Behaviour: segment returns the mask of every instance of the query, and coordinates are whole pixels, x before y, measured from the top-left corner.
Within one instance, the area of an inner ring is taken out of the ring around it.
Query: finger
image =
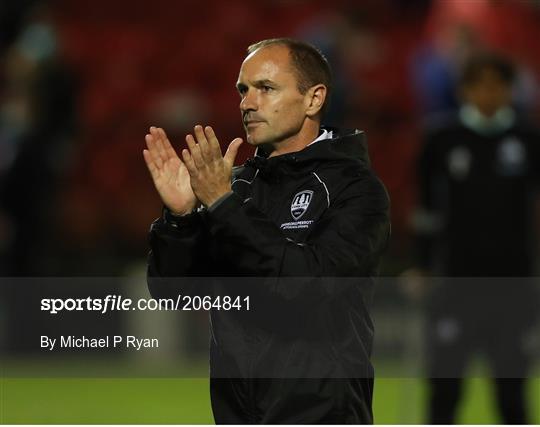
[[[182,155],[183,161],[191,177],[192,176],[196,176],[198,172],[198,170],[191,155],[189,150],[187,149],[183,149],[181,153]]]
[[[165,162],[168,160],[168,156],[161,136],[157,128],[156,127],[152,127],[151,126],[150,131],[154,139],[157,151],[157,153],[160,157],[163,162]]]
[[[191,157],[193,158],[194,164],[197,168],[201,168],[204,167],[205,163],[206,163],[202,156],[199,144],[196,143],[194,137],[190,134],[186,136],[186,140],[189,150]]]
[[[210,147],[202,126],[198,125],[194,127],[194,132],[197,142],[199,146],[202,157],[205,161],[209,160],[211,158]]]
[[[143,156],[147,167],[150,173],[152,178],[154,181],[158,178],[159,174],[150,152],[147,149],[143,150]]]
[[[163,128],[158,128],[158,132],[164,145],[167,155],[170,158],[177,158],[178,156],[172,145],[169,140]]]
[[[224,157],[224,159],[231,167],[235,164],[234,163],[236,157],[240,146],[243,142],[244,141],[240,138],[235,138],[229,145]]]
[[[222,157],[221,148],[218,140],[212,128],[213,127],[207,126],[205,129],[205,134],[207,138],[209,145],[210,150],[210,154],[213,159],[218,159]]]
[[[154,156],[159,156],[161,159],[160,148],[160,137],[158,133],[157,135],[156,128],[152,125],[149,129],[151,139],[153,147],[153,151],[152,152]]]
[[[163,167],[163,162],[160,156],[159,155],[158,151],[154,137],[150,134],[145,135],[145,139],[148,149],[150,155],[157,168],[160,169]]]

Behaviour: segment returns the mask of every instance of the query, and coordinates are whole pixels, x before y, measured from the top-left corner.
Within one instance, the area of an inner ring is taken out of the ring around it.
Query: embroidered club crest
[[[309,190],[305,190],[296,194],[293,198],[291,205],[291,215],[295,221],[299,219],[305,213],[308,208],[313,196],[313,191]]]

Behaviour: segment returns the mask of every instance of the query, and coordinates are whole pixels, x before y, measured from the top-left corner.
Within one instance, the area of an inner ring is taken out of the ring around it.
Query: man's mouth
[[[263,123],[263,121],[256,120],[253,120],[249,121],[245,121],[244,123],[245,127],[252,127],[257,125],[261,123]]]
[[[243,117],[243,123],[245,127],[255,125],[264,121],[264,120],[254,115],[246,114],[244,114]]]

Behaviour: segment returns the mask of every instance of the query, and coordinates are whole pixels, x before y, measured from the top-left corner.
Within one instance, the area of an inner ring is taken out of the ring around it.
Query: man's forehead
[[[281,73],[292,73],[290,62],[289,51],[286,46],[277,45],[275,46],[267,46],[259,49],[247,56],[241,65],[239,79],[243,77],[252,80],[273,79]]]

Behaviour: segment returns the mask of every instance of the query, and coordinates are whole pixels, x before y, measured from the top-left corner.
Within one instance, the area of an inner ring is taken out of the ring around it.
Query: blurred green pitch
[[[200,378],[102,378],[1,378],[0,383],[0,423],[5,424],[159,424],[213,424],[210,406],[208,380]],[[426,389],[421,379],[396,379],[382,378],[376,380],[374,403],[375,422],[379,424],[414,424],[423,422]],[[493,424],[498,422],[494,409],[490,383],[484,378],[477,378],[468,381],[463,404],[459,412],[459,423],[474,424]],[[529,399],[533,410],[531,423],[540,423],[540,379],[536,378],[529,383]]]

